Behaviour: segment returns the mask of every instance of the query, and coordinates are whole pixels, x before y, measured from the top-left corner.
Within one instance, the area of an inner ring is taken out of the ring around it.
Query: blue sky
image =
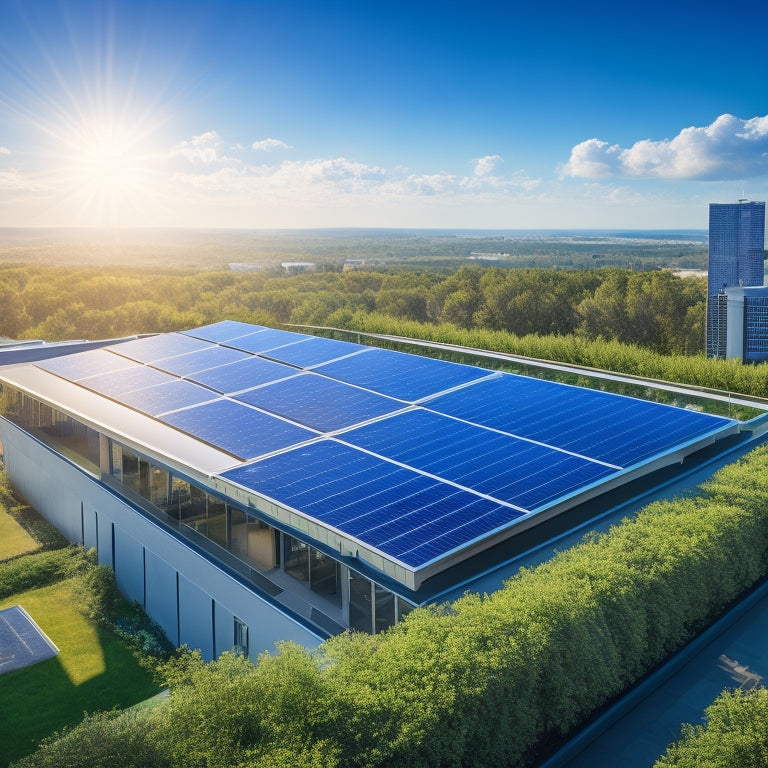
[[[556,228],[706,228],[708,202],[768,198],[768,49],[764,39],[768,12],[763,3],[661,2],[466,2],[221,1],[0,0],[0,226],[379,227]]]

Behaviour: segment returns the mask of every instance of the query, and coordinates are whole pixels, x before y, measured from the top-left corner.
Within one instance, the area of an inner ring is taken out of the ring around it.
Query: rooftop
[[[739,427],[733,420],[633,398],[384,349],[229,321],[187,331],[116,342],[97,349],[3,368],[0,377],[131,447],[159,458],[169,467],[314,540],[344,557],[357,558],[412,590],[425,579],[543,519],[680,458]]]

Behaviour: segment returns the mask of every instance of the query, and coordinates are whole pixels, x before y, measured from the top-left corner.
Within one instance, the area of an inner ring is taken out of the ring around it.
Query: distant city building
[[[721,358],[738,358],[745,363],[758,363],[768,361],[768,287],[726,288],[716,296],[718,329],[717,336],[718,345],[713,356]]]
[[[708,297],[707,306],[706,351],[708,357],[726,357],[728,320],[726,313],[730,300],[724,297],[726,289],[764,286],[764,264],[765,203],[741,200],[733,204],[710,203],[709,225]],[[749,345],[749,337],[745,334],[745,344]],[[744,306],[750,306],[751,298]]]
[[[284,262],[280,264],[287,274],[299,274],[305,272],[312,272],[316,271],[316,264],[312,262]]]

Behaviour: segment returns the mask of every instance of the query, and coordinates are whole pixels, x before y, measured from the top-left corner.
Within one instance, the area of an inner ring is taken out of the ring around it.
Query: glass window
[[[339,587],[340,568],[338,563],[332,558],[317,549],[310,547],[309,563],[310,567],[310,588],[317,593],[336,599],[339,604],[341,599],[341,591]]]
[[[209,494],[207,508],[208,513],[207,518],[207,529],[206,536],[224,548],[228,548],[227,527],[227,515],[226,504],[221,500]]]
[[[350,628],[369,633],[373,632],[373,623],[372,582],[365,578],[350,571],[350,595],[349,616]]]
[[[236,653],[247,657],[249,654],[249,637],[248,626],[239,619],[235,617],[234,620],[234,638],[233,645]]]
[[[375,584],[375,632],[382,631],[395,624],[395,596],[391,591]]]
[[[309,577],[308,567],[309,565],[309,548],[307,544],[289,535],[284,535],[284,568],[286,573],[301,581],[308,581]]]

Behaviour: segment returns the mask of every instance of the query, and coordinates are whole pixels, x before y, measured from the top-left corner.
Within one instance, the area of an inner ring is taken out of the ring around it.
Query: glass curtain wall
[[[0,412],[7,418],[46,444],[56,448],[60,453],[91,472],[98,472],[100,463],[99,434],[96,430],[20,391],[5,385],[0,400]]]
[[[389,590],[350,570],[349,575],[350,581],[349,616],[350,628],[369,633],[375,633],[380,632],[393,625],[405,615],[412,610],[414,606],[401,599]]]

